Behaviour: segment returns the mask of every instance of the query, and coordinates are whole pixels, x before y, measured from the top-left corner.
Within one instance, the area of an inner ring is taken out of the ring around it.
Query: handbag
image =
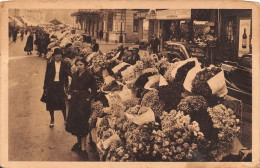
[[[44,92],[40,100],[41,102],[46,103],[47,103],[48,99],[47,93],[45,92]]]

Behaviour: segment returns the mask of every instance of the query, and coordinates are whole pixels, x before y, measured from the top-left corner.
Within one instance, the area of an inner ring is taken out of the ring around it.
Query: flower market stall
[[[91,128],[91,136],[97,147],[101,161],[232,161],[227,158],[236,156],[241,161],[246,158],[244,148],[238,138],[240,132],[242,105],[241,101],[228,96],[223,70],[213,65],[202,68],[200,63],[196,58],[192,58],[174,63],[170,63],[167,58],[158,56],[142,50],[137,53],[125,52],[122,56],[121,51],[113,50],[107,53],[97,52],[91,52],[90,46],[82,43],[82,35],[71,34],[67,31],[61,31],[53,34],[49,48],[59,47],[64,48],[65,59],[71,66],[71,73],[75,72],[76,68],[74,62],[77,56],[84,57],[89,64],[88,68],[95,76],[98,87],[98,92],[95,99],[91,103],[92,114],[89,121]]]
[[[92,115],[89,121],[92,128],[92,137],[97,146],[101,161],[222,161],[231,156],[240,156],[241,161],[245,156],[242,149],[244,149],[238,138],[240,130],[242,105],[241,101],[234,99],[227,95],[227,89],[222,69],[212,65],[208,67],[202,68],[197,60],[193,58],[186,60],[173,63],[169,63],[166,58],[160,58],[145,51],[139,52],[140,59],[133,64],[126,63],[123,59],[118,59],[118,54],[115,50],[108,53],[97,53],[91,60],[90,70],[94,73],[98,82],[100,96],[92,102]]]

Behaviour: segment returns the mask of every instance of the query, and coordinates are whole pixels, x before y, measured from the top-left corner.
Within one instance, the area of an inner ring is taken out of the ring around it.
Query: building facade
[[[141,9],[119,9],[111,10],[105,9],[103,10],[79,10],[72,14],[75,21],[75,27],[78,32],[89,34],[91,37],[98,38],[100,30],[102,30],[104,39],[110,42],[132,42],[132,43],[144,41],[148,42],[154,34],[161,40],[160,51],[163,47],[164,42],[169,40],[185,42],[194,42],[196,39],[205,37],[206,34],[211,33],[217,40],[215,47],[207,48],[207,53],[210,49],[211,59],[214,60],[236,60],[244,54],[251,53],[252,49],[251,41],[252,37],[252,10],[222,9],[161,9],[157,10]]]

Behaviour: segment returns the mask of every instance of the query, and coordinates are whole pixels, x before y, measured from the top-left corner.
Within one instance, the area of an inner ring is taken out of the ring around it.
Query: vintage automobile
[[[167,57],[170,62],[176,62],[174,61],[184,60],[190,58],[195,57],[203,64],[201,65],[205,65],[206,59],[206,54],[203,49],[203,48],[195,44],[186,43],[184,42],[180,42],[166,41],[164,47],[164,52],[168,53],[167,54]]]
[[[248,55],[244,55],[236,62],[225,61],[221,64],[220,65],[224,72],[228,89],[228,94],[250,104],[251,104],[252,100],[252,54],[246,54]]]

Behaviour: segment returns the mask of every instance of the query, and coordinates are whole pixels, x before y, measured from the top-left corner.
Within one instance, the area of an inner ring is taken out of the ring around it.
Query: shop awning
[[[147,15],[146,19],[165,20],[182,20],[180,19],[184,20],[191,19],[191,9],[173,9],[171,10],[150,10]]]
[[[24,25],[21,21],[14,17],[10,16],[9,17],[9,25],[12,26],[21,26],[22,27]]]
[[[29,20],[23,17],[22,18],[24,22],[27,26],[37,26],[40,24],[38,23],[37,23],[34,21]]]

